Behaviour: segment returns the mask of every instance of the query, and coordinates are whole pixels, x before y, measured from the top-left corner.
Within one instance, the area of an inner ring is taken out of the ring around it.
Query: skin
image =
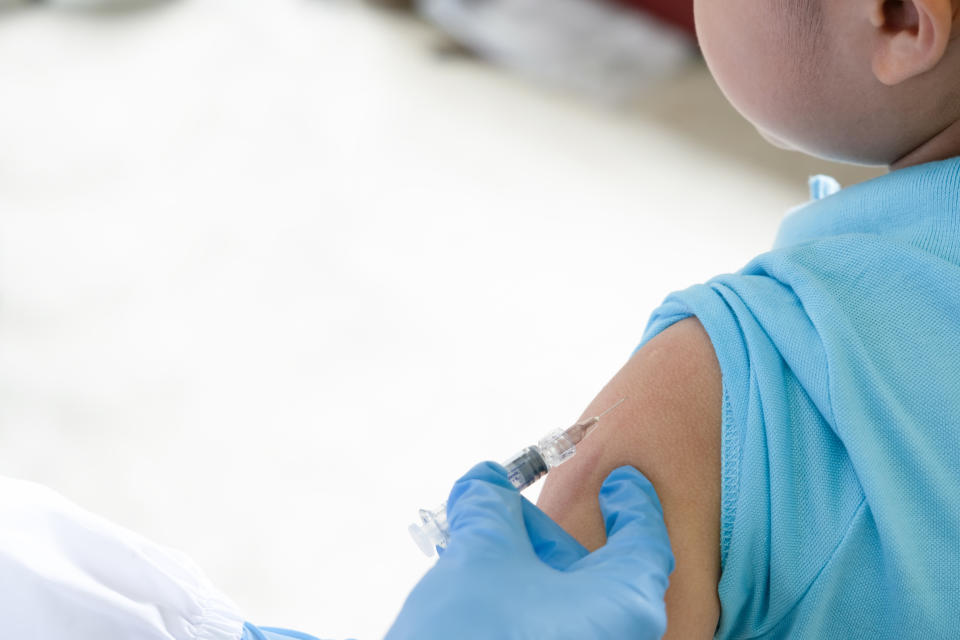
[[[591,551],[605,543],[605,531],[597,497],[604,478],[617,467],[630,463],[643,472],[654,486],[660,498],[676,564],[666,596],[668,627],[665,639],[711,638],[720,612],[717,588],[720,572],[720,483],[721,373],[709,337],[695,317],[678,322],[653,339],[624,366],[595,399],[582,418],[596,415],[622,398],[626,401],[602,419],[601,424],[577,448],[577,456],[549,474],[538,504],[549,515]]]
[[[695,0],[698,34],[709,67],[728,99],[762,134],[777,145],[833,160],[889,166],[893,170],[960,155],[960,0]],[[606,542],[597,496],[602,481],[614,468],[631,463],[649,478],[660,496],[677,564],[667,594],[668,640],[712,638],[719,618],[720,442],[722,415],[722,374],[708,335],[694,317],[669,327],[637,353],[600,393],[582,417],[594,416],[624,396],[628,400],[605,418],[601,426],[578,447],[578,456],[549,475],[538,505],[591,550]]]
[[[730,102],[764,134],[787,147],[829,159],[897,168],[960,155],[960,84],[956,81],[960,67],[958,0],[916,0],[904,2],[873,0],[696,0],[698,36],[710,69]],[[782,4],[818,3],[820,20],[809,20],[802,11],[787,11]]]

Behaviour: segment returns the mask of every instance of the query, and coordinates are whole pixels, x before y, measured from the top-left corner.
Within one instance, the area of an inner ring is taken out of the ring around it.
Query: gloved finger
[[[574,565],[571,569],[599,571],[616,580],[643,587],[644,593],[661,597],[666,590],[669,575],[674,568],[674,560],[659,500],[652,485],[641,473],[630,465],[614,470],[603,483],[599,498],[607,533],[607,544]]]
[[[564,570],[587,555],[587,549],[535,505],[521,496],[524,521],[530,540],[535,552],[542,562],[557,570]]]
[[[507,472],[501,465],[491,462],[485,462],[475,466],[454,485],[447,503],[447,514],[450,536],[447,554],[465,550],[472,553],[490,552],[499,553],[510,550],[534,551],[524,522],[521,496],[509,480]]]

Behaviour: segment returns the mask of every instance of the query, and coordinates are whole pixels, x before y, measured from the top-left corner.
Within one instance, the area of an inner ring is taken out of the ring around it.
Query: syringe
[[[573,457],[576,451],[576,446],[587,436],[603,417],[622,403],[625,397],[600,414],[577,423],[566,429],[559,429],[550,433],[539,441],[537,445],[527,447],[503,464],[508,472],[510,482],[520,491],[530,486],[554,468]],[[425,555],[432,558],[436,547],[445,548],[449,538],[449,533],[446,515],[446,503],[442,503],[440,507],[432,511],[424,509],[419,510],[420,523],[410,524],[409,531],[415,542]]]

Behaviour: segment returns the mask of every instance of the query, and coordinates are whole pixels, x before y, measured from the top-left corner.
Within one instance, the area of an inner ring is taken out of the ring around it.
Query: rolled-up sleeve
[[[651,317],[642,345],[683,317],[696,316],[711,338],[722,372],[724,405],[721,438],[721,577],[718,589],[722,613],[715,638],[762,638],[782,622],[789,626],[799,606],[839,546],[863,500],[857,476],[830,424],[831,409],[826,374],[826,356],[816,330],[795,292],[783,283],[761,274],[730,274],[670,295]]]

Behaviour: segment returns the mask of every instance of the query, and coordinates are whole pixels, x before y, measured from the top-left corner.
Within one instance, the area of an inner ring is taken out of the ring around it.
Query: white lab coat
[[[236,605],[218,591],[188,558],[83,510],[50,489],[28,482],[0,477],[0,638],[12,640],[238,640],[242,635],[243,621]]]

